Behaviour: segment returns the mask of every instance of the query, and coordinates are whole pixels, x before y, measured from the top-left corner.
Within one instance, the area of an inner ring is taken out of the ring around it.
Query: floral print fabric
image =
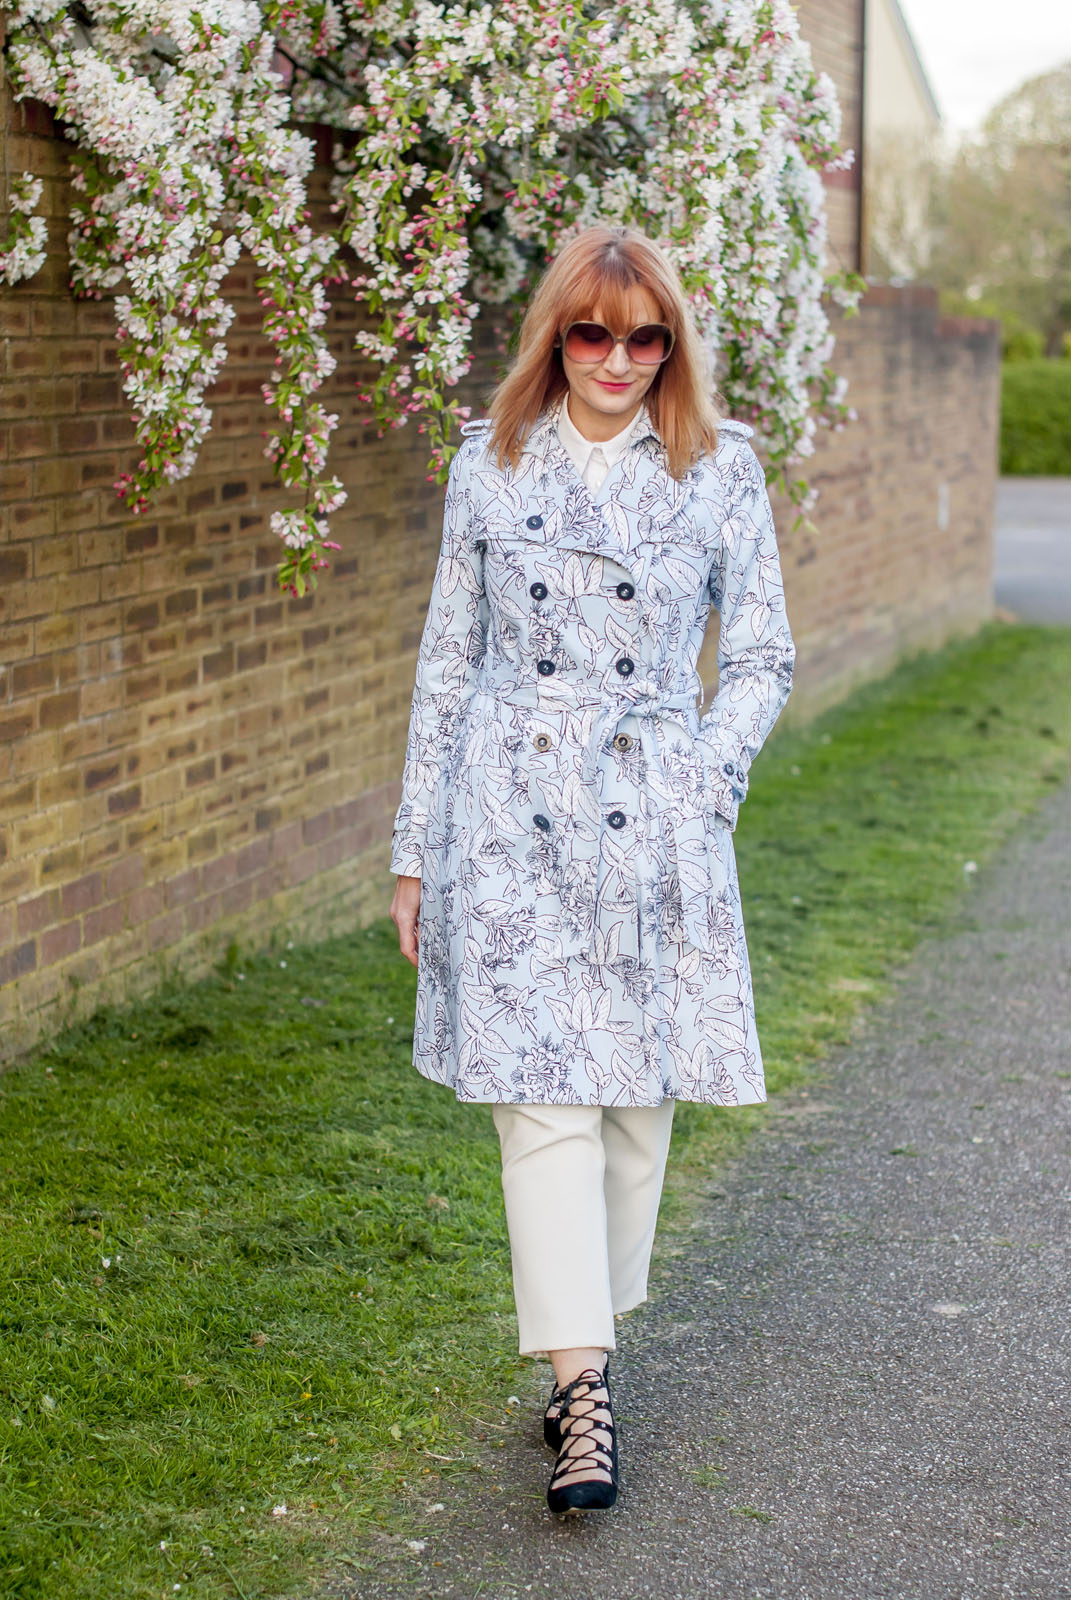
[[[752,761],[788,697],[794,658],[766,480],[742,423],[721,423],[718,450],[675,481],[647,412],[641,410],[630,446],[594,495],[581,481],[548,413],[534,426],[515,470],[491,462],[487,424],[470,424],[449,475],[442,546],[420,650],[391,868],[422,879],[414,1063],[423,1075],[453,1087],[459,1100],[655,1106],[667,1097],[725,1104],[761,1102],[765,1091],[732,838]],[[718,692],[700,721],[696,663],[712,606],[720,613]]]

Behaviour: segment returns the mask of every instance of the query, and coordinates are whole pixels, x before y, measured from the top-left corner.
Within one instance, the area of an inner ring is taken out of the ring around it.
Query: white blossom
[[[16,94],[47,103],[81,151],[74,173],[68,242],[75,293],[114,296],[123,380],[143,460],[115,486],[132,509],[146,509],[155,490],[192,472],[213,416],[203,397],[226,363],[225,335],[236,310],[223,293],[226,276],[245,249],[260,281],[264,332],[278,356],[261,392],[278,420],[264,449],[283,485],[302,491],[304,504],[270,519],[286,553],[280,581],[301,594],[324,563],[328,516],[346,500],[337,479],[322,478],[336,420],[314,398],[338,363],[327,343],[328,287],[343,243],[359,258],[349,289],[364,310],[354,348],[376,375],[368,399],[380,426],[420,419],[440,469],[462,407],[445,395],[470,370],[475,312],[485,303],[521,306],[540,263],[577,230],[597,220],[638,226],[663,243],[675,261],[731,410],[753,423],[779,469],[812,454],[818,425],[840,428],[851,416],[843,380],[829,370],[834,341],[822,297],[851,310],[861,282],[828,272],[822,170],[848,166],[833,83],[815,70],[789,0],[628,0],[596,10],[577,0],[513,0],[509,7],[414,0],[289,0],[276,40],[257,0],[87,0],[85,20],[71,18],[62,0],[0,0],[8,15],[9,71]],[[16,283],[44,263],[48,225],[35,214],[42,183],[28,173],[10,181],[8,242],[0,251],[0,280]],[[307,210],[313,143],[288,123],[306,118],[357,131],[357,145],[333,150],[331,229],[317,233]],[[323,59],[329,71],[285,83],[278,44],[307,65]]]

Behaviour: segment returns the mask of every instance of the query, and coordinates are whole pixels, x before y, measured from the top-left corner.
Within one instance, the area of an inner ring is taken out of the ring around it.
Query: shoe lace
[[[586,1481],[611,1481],[613,1476],[615,1432],[608,1387],[604,1372],[589,1368],[560,1390],[560,1421],[562,1444],[551,1480],[551,1487],[559,1488]]]

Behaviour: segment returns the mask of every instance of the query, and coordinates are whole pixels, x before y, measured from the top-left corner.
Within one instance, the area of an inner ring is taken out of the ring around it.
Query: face
[[[640,365],[630,360],[624,344],[616,344],[608,356],[597,365],[574,362],[562,351],[563,366],[569,387],[569,414],[575,425],[590,439],[611,438],[638,412],[643,398],[660,370],[658,365]],[[574,319],[601,322],[619,337],[643,323],[662,323],[664,318],[659,306],[647,290],[635,285],[629,292],[625,326],[617,327],[610,323],[597,302],[589,318]]]

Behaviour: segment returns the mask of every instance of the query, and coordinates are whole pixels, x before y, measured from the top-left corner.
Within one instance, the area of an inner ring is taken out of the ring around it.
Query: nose
[[[606,370],[616,379],[623,379],[628,376],[631,364],[624,345],[619,343],[615,345],[604,364]]]

